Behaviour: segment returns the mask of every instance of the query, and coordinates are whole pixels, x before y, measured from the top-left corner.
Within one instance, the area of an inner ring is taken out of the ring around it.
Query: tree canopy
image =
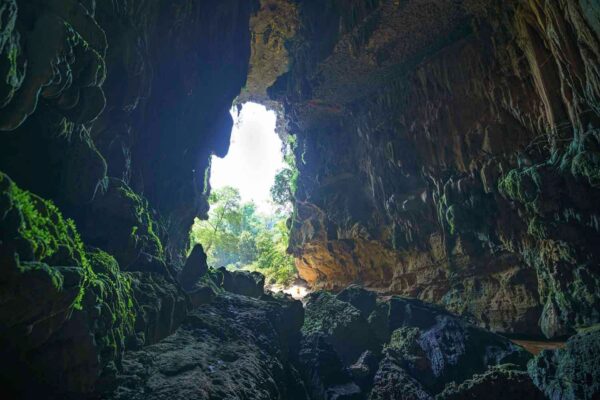
[[[242,203],[238,189],[230,187],[226,187],[212,191],[209,197],[210,208],[208,221],[196,219],[190,234],[192,243],[201,243],[206,251],[208,264],[217,267],[256,270],[264,274],[268,282],[282,284],[290,283],[296,275],[296,271],[293,258],[286,253],[289,235],[286,225],[287,215],[282,208],[269,215],[264,215],[257,212],[255,204],[251,202]]]

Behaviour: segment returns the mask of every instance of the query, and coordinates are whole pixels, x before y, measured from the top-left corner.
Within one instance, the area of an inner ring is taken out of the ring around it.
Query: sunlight
[[[284,165],[281,140],[275,132],[276,122],[276,113],[268,110],[263,106],[255,103],[244,103],[238,116],[235,109],[231,109],[234,120],[234,126],[232,130],[231,142],[229,151],[225,158],[212,157],[212,162],[210,182],[212,188],[218,189],[228,186],[238,188],[243,202],[253,201],[260,212],[271,213],[273,206],[270,195],[270,189],[273,184],[275,175]]]

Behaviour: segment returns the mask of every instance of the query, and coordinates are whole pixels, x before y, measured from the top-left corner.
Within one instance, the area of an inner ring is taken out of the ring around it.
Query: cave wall
[[[290,247],[302,277],[315,287],[338,288],[354,282],[384,291],[436,302],[476,320],[480,325],[501,332],[552,337],[570,334],[577,328],[597,323],[600,317],[600,275],[598,211],[599,197],[598,68],[600,24],[598,3],[587,1],[395,1],[391,0],[309,1],[297,3],[300,27],[288,44],[290,67],[269,89],[270,97],[283,104],[290,132],[297,136],[296,156],[299,173]]]
[[[189,229],[195,216],[203,216],[207,211],[209,156],[227,153],[232,123],[229,108],[246,81],[250,51],[249,19],[259,3],[245,0],[174,1],[6,0],[0,1],[0,172],[0,349],[0,379],[10,397],[35,397],[37,393],[58,392],[78,399],[93,391],[110,389],[125,350],[155,343],[177,329],[190,305],[175,278],[189,244]]]

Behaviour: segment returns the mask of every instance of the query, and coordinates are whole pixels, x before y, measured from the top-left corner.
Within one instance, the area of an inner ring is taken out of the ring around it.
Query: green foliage
[[[64,218],[58,209],[51,201],[43,199],[27,191],[21,189],[9,180],[8,193],[14,207],[18,210],[21,216],[21,221],[18,230],[19,235],[30,244],[36,261],[55,260],[62,263],[71,263],[78,266],[82,269],[83,281],[79,293],[74,302],[73,307],[81,310],[81,303],[86,289],[90,282],[95,276],[85,252],[83,243],[73,221]],[[58,289],[62,276],[59,280],[60,272],[53,270],[48,272],[53,283]],[[0,175],[0,180],[9,179]]]
[[[600,132],[593,130],[576,137],[571,143],[561,161],[561,170],[568,170],[573,176],[585,179],[591,187],[600,188],[600,155],[597,150],[600,146]]]
[[[296,275],[296,270],[293,257],[286,253],[289,239],[289,233],[285,223],[285,219],[281,219],[274,225],[273,229],[261,231],[257,238],[257,245],[258,255],[253,269],[264,274],[268,281],[285,285],[290,284]]]
[[[243,231],[240,235],[238,241],[238,246],[239,259],[241,263],[246,264],[250,263],[257,258],[258,252],[257,245],[255,235],[248,231]]]
[[[134,328],[136,317],[130,276],[126,273],[121,272],[117,261],[105,251],[95,250],[88,253],[89,260],[95,272],[95,276],[91,283],[91,289],[95,295],[96,308],[108,310],[102,317],[111,319],[103,324],[107,329],[100,340],[114,352],[113,356],[117,357],[119,353],[124,347],[126,337],[134,333]]]
[[[164,259],[164,250],[160,239],[157,233],[157,224],[152,216],[147,200],[136,193],[125,184],[118,188],[122,195],[130,201],[137,224],[132,226],[131,239],[137,247],[142,247],[148,253],[156,256],[161,259]]]
[[[203,221],[196,219],[190,234],[192,244],[201,242],[207,254],[207,260],[209,264],[218,267],[226,266],[232,269],[242,269],[258,271],[265,275],[268,281],[275,283],[287,284],[293,280],[296,275],[296,271],[293,258],[286,253],[289,236],[285,224],[286,216],[278,213],[274,215],[261,215],[256,212],[256,206],[252,203],[242,203],[238,189],[226,187],[219,190],[214,190],[209,198],[211,205],[208,220]]]
[[[275,177],[274,183],[270,190],[271,195],[273,202],[279,206],[282,211],[287,212],[293,207],[294,197],[297,190],[299,175],[299,171],[296,165],[296,161],[294,151],[297,145],[296,137],[291,134],[288,138],[286,154],[284,156],[284,161],[286,166],[278,171]]]
[[[516,169],[509,171],[509,173],[499,180],[498,187],[499,191],[507,197],[513,200],[518,201],[524,204],[533,204],[539,195],[541,187],[541,179],[536,166],[520,170]]]
[[[53,286],[57,291],[61,291],[63,287],[64,282],[64,278],[60,271],[41,262],[21,262],[17,264],[17,265],[21,273],[26,273],[36,271],[41,271],[49,277],[51,282]]]
[[[528,225],[528,234],[534,237],[539,239],[543,239],[547,237],[547,231],[546,227],[543,222],[539,217],[535,216],[536,217],[531,218]]]
[[[297,185],[297,172],[295,176],[293,169],[287,167],[278,171],[275,177],[274,183],[270,190],[271,196],[276,204],[282,207],[288,207],[292,205],[295,187],[293,189],[292,185]]]

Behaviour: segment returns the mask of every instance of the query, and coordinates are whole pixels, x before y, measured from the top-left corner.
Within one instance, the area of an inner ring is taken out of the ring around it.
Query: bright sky
[[[230,186],[238,188],[243,202],[254,200],[259,211],[268,212],[272,210],[270,199],[270,189],[273,183],[276,172],[284,166],[282,151],[282,143],[275,131],[276,121],[276,114],[272,111],[268,111],[264,106],[254,103],[245,103],[242,107],[240,114],[236,116],[236,109],[232,111],[234,123],[229,151],[226,157],[222,159],[215,156],[212,157],[210,184],[212,188],[221,188],[225,186]]]

